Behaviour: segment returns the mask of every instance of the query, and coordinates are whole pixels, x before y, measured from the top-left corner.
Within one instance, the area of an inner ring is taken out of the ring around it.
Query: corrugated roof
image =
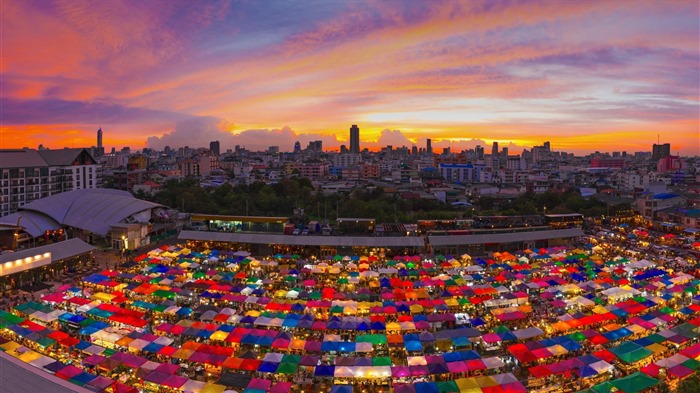
[[[21,211],[4,217],[0,218],[0,227],[6,226],[15,229],[18,222],[20,227],[32,237],[36,237],[48,230],[60,229],[60,223],[55,220],[51,217],[44,214],[32,211]]]
[[[444,236],[429,236],[430,243],[434,246],[448,246],[472,244],[499,243],[504,243],[528,241],[551,239],[576,237],[585,235],[581,228],[571,228],[573,229],[552,230],[521,232],[490,234],[460,235]]]
[[[52,261],[58,261],[69,258],[89,252],[96,249],[94,247],[80,239],[76,238],[68,239],[68,240],[43,246],[23,250],[1,254],[0,257],[0,264],[9,261],[31,257],[48,252],[52,252]]]
[[[197,231],[181,231],[178,239],[185,240],[216,241],[223,242],[265,244],[283,244],[303,246],[326,246],[349,247],[355,246],[362,247],[424,247],[424,242],[422,237],[368,237],[334,236],[296,236],[277,234],[241,233]]]
[[[109,232],[110,226],[121,222],[130,216],[157,207],[163,207],[161,205],[135,198],[129,192],[110,189],[81,189],[58,194],[37,200],[20,208],[23,211],[34,211],[48,216],[62,224],[86,230],[104,236]]]
[[[46,167],[47,165],[46,161],[40,156],[36,150],[24,149],[0,149],[0,168],[9,168],[42,167]]]

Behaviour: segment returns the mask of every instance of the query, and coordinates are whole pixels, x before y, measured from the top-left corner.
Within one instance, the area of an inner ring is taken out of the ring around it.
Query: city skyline
[[[288,3],[138,3],[102,2],[2,2],[2,106],[0,148],[36,147],[40,144],[53,148],[94,146],[97,127],[103,128],[105,148],[183,146],[194,139],[201,146],[220,139],[222,147],[276,145],[290,151],[295,141],[323,140],[324,150],[349,144],[348,126],[357,123],[362,131],[362,147],[425,145],[430,138],[436,150],[447,146],[489,146],[495,141],[513,153],[550,140],[554,149],[582,154],[597,151],[650,151],[657,138],[671,145],[673,154],[700,155],[698,103],[699,25],[696,1],[663,2],[592,2],[500,4],[496,3],[320,2]]]

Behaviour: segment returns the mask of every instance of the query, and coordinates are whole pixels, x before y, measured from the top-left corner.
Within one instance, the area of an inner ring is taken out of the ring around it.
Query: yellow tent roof
[[[475,392],[481,392],[480,387],[475,378],[471,377],[469,378],[460,378],[455,380],[456,383],[461,392],[470,392],[474,389]]]
[[[0,346],[1,347],[7,352],[13,351],[20,347],[21,345],[13,341],[8,341],[8,342],[1,345]]]
[[[102,301],[103,302],[111,302],[116,296],[103,292],[99,292],[92,295],[93,299]]]
[[[226,339],[228,337],[228,333],[223,331],[216,331],[210,336],[210,340],[217,340],[222,341]]]
[[[24,353],[18,357],[21,360],[26,363],[28,363],[37,359],[41,357],[42,355],[34,351],[29,351]]]
[[[655,353],[662,352],[668,349],[668,348],[657,343],[654,343],[650,345],[645,347]]]
[[[225,386],[213,383],[208,383],[198,392],[201,393],[223,393],[226,388]]]
[[[477,377],[475,378],[480,387],[487,387],[499,385],[499,384],[493,377],[489,376],[485,376],[483,377]]]

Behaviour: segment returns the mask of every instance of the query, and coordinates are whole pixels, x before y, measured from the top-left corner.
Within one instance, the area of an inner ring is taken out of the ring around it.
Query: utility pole
[[[17,220],[15,227],[15,230],[13,236],[13,248],[12,246],[13,251],[17,251],[19,236],[19,232],[21,228],[19,224],[23,216],[20,215]]]

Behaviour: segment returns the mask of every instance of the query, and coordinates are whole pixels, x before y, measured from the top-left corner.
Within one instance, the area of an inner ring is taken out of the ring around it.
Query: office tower
[[[495,157],[496,156],[497,156],[499,151],[498,142],[493,142],[492,149],[492,151],[491,155]]]
[[[220,154],[220,142],[218,141],[211,141],[210,144],[210,148],[209,148],[212,153],[217,156]]]
[[[350,129],[350,153],[357,154],[361,153],[360,152],[360,145],[359,128],[357,125],[353,125]]]
[[[432,146],[431,139],[427,139],[426,142],[426,149],[428,154],[432,154],[433,150],[432,151]]]
[[[549,141],[545,141],[543,145],[544,149],[546,152],[550,152],[551,150],[550,142]]]
[[[418,154],[418,150],[417,146],[413,145],[411,150],[411,154],[413,155],[417,155]]]
[[[478,145],[475,148],[476,159],[483,159],[484,157],[484,147]]]
[[[653,144],[652,153],[652,162],[657,163],[659,159],[661,159],[671,155],[670,153],[671,153],[670,143],[666,143],[664,144]]]
[[[506,158],[508,158],[509,153],[508,152],[508,147],[504,147],[502,150],[502,156]]]
[[[97,147],[98,149],[102,149],[103,147],[103,134],[100,126],[97,131]]]
[[[301,145],[299,141],[296,141],[294,145],[294,152],[297,153],[301,152]]]

